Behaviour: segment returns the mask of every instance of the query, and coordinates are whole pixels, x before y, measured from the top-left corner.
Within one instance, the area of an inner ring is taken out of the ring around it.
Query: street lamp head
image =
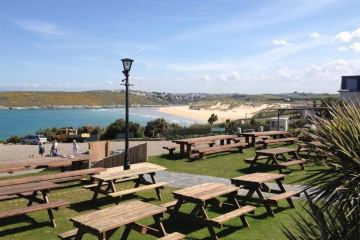
[[[133,61],[135,61],[129,58],[123,58],[125,59],[121,59],[121,60],[123,64],[124,72],[128,73],[130,71],[132,64]]]

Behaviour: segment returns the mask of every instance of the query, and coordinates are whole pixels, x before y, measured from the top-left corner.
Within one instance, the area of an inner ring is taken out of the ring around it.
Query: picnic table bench
[[[222,228],[225,222],[238,217],[240,218],[244,226],[249,227],[249,225],[245,217],[245,214],[254,212],[256,207],[250,206],[245,206],[241,207],[236,198],[238,187],[220,183],[206,183],[172,192],[176,200],[175,204],[172,202],[162,205],[165,209],[165,206],[172,217],[177,215],[185,217],[190,220],[201,224],[207,227],[212,239],[218,239],[216,234],[214,228]],[[211,219],[208,216],[206,209],[205,208],[210,204],[220,207],[227,205],[235,209],[224,214]],[[190,214],[186,214],[179,211],[182,205],[188,203],[195,205]],[[216,198],[225,196],[226,200],[222,202]]]
[[[123,167],[110,168],[106,171],[96,175],[91,176],[92,180],[96,182],[96,183],[85,186],[84,187],[89,189],[94,192],[92,200],[97,200],[98,194],[102,194],[120,199],[123,195],[124,196],[132,194],[142,191],[151,189],[155,189],[158,199],[161,200],[160,188],[162,190],[167,183],[165,182],[156,182],[155,179],[156,172],[161,171],[167,169],[163,167],[155,164],[149,163],[140,163],[131,165],[131,169],[127,170],[123,170]],[[134,181],[135,183],[134,188],[122,190],[118,191],[115,186],[115,183],[126,182],[129,181]],[[145,180],[144,175],[149,175],[151,180],[150,182]],[[141,183],[145,186],[140,186]]]
[[[0,187],[6,186],[17,185],[27,183],[46,181],[48,181],[56,183],[69,182],[67,181],[79,180],[83,179],[85,176],[90,175],[97,174],[106,170],[105,168],[92,168],[88,169],[84,169],[58,173],[49,174],[45,174],[37,176],[31,176],[19,178],[3,180],[0,181]]]
[[[47,182],[45,181],[43,182],[27,183],[15,185],[7,186],[0,187],[0,196],[19,195],[17,196],[22,197],[28,200],[27,206],[9,210],[1,211],[0,214],[0,219],[18,216],[37,211],[43,210],[47,210],[49,218],[54,228],[56,226],[55,219],[52,212],[52,209],[58,210],[59,207],[69,204],[62,200],[50,202],[47,193],[52,189],[59,187],[60,186],[52,182]],[[37,197],[38,192],[41,192],[42,198]],[[29,195],[23,193],[29,193],[30,192],[33,194]],[[39,204],[33,205],[34,202]]]
[[[70,239],[74,238],[78,240],[82,239],[82,238],[85,233],[89,233],[98,237],[98,239],[106,240],[110,238],[119,227],[126,227],[121,238],[123,240],[127,239],[132,229],[140,233],[151,235],[157,237],[165,237],[167,234],[161,220],[166,209],[166,208],[135,200],[104,209],[78,216],[70,219],[76,229],[71,230],[58,236],[62,239]],[[149,217],[153,218],[155,223],[154,227],[151,227],[137,223],[139,221]],[[162,238],[165,239],[182,239],[180,238],[175,238],[178,234],[173,234],[173,238]]]
[[[256,139],[257,137],[261,137],[262,138],[266,136],[270,136],[274,138],[274,139],[279,137],[288,135],[290,133],[286,131],[263,131],[261,132],[256,132],[242,133],[241,135],[246,138],[245,139],[246,143],[249,143],[250,146],[255,146],[256,144]]]
[[[310,142],[299,144],[297,151],[298,152],[307,152],[306,157],[309,158],[309,156],[312,154],[310,153],[315,153],[317,157],[323,157],[327,155],[320,149],[324,147],[324,146],[321,142],[317,141],[312,141]]]
[[[218,142],[219,140],[220,145],[224,145],[226,140],[226,144],[230,144],[232,139],[237,138],[237,136],[235,135],[213,135],[215,136],[210,136],[194,138],[184,139],[173,140],[172,142],[180,145],[180,153],[184,155],[185,153],[185,145],[186,147],[186,155],[189,159],[191,156],[191,151],[193,146],[204,144],[209,144],[210,147],[214,146],[217,140]]]
[[[300,193],[297,191],[286,191],[282,183],[286,174],[264,173],[255,173],[251,174],[245,175],[239,177],[231,178],[231,183],[240,188],[249,190],[245,196],[238,195],[237,197],[243,199],[242,203],[254,200],[252,197],[256,191],[258,196],[258,200],[264,205],[267,211],[270,216],[275,216],[271,208],[271,204],[277,205],[277,202],[281,200],[286,199],[290,206],[290,207],[294,207],[291,197],[295,196],[299,196]],[[271,189],[267,184],[267,183],[275,180],[279,188],[280,189]],[[274,193],[271,197],[267,198],[264,197],[263,192]]]
[[[255,165],[268,165],[273,166],[279,169],[280,173],[282,173],[282,169],[286,169],[290,166],[296,165],[300,165],[300,166],[302,170],[304,169],[304,165],[302,164],[306,163],[306,161],[302,159],[300,159],[297,153],[297,149],[288,148],[284,147],[277,147],[279,148],[265,149],[256,151],[256,156],[252,159],[248,159],[250,158],[245,159],[245,162],[250,164],[250,168],[254,166]],[[284,155],[287,154],[293,155],[293,158],[289,159]],[[260,162],[260,160],[264,160],[266,159],[266,163]],[[278,161],[282,159],[282,162]]]
[[[84,163],[89,163],[89,155],[85,154],[80,154],[72,158],[64,158],[60,156],[56,157],[48,157],[34,158],[30,158],[25,160],[17,161],[14,163],[0,163],[0,173],[11,173],[33,169],[42,168],[56,168],[60,167],[64,171],[66,167],[73,167],[73,169],[78,169]]]
[[[234,149],[238,149],[240,153],[241,152],[242,152],[244,147],[245,147],[248,145],[244,142],[239,142],[230,144],[216,146],[201,148],[193,150],[192,157],[195,158],[203,159],[205,155],[207,155],[224,152],[228,152],[233,150]]]
[[[167,146],[163,146],[162,148],[169,151],[169,156],[173,156],[174,151],[176,150],[177,146],[173,145],[169,145]]]

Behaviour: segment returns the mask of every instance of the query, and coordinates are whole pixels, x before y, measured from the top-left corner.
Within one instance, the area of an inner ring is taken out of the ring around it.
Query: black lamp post
[[[123,74],[125,75],[125,79],[124,80],[122,80],[126,82],[122,85],[125,85],[126,92],[125,103],[125,147],[124,166],[124,170],[126,170],[130,169],[130,162],[128,157],[129,141],[129,135],[128,137],[129,131],[129,102],[128,95],[129,81],[128,83],[129,74],[132,64],[133,60],[129,58],[123,58],[125,59],[121,59],[121,60],[123,64]]]

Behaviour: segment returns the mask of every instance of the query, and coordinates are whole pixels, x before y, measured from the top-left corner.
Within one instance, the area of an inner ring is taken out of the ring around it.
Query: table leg
[[[52,209],[47,209],[48,215],[52,224],[54,228],[56,228],[56,224],[54,216],[52,212]],[[46,191],[41,191],[43,197],[44,203],[49,203],[49,200],[47,195],[47,191],[45,190]]]
[[[186,154],[185,153],[184,145],[186,144],[182,143],[180,145],[180,154],[182,155]]]
[[[31,206],[35,199],[38,192],[39,191],[34,191],[31,196],[30,195],[29,201],[27,205],[27,206]]]
[[[116,180],[110,180],[109,184],[110,188],[110,189],[113,193],[116,192],[116,188],[114,182]]]
[[[251,136],[252,139],[251,146],[255,147],[256,139],[256,137],[255,136]]]
[[[276,183],[278,184],[279,188],[283,193],[287,191],[286,190],[283,185],[280,179],[276,179]],[[292,197],[290,197],[286,199],[290,206],[294,208],[295,207],[291,198]]]
[[[245,142],[248,143],[249,143],[249,136],[247,134],[245,137]]]
[[[192,146],[191,144],[187,144],[187,158],[190,158],[191,154],[191,150]]]
[[[144,180],[143,174],[140,174],[138,178],[135,183],[134,188],[135,188],[139,187],[140,183]]]
[[[93,196],[92,201],[95,201],[97,199],[99,192],[100,191],[104,181],[102,180],[98,180],[98,184],[97,187],[94,188],[94,192]]]
[[[164,227],[160,217],[160,215],[157,215],[153,216],[153,218],[155,222],[155,224],[157,228],[158,229],[161,236],[161,237],[166,235],[167,234]]]
[[[83,236],[84,232],[81,228],[79,228],[74,238],[74,240],[81,240]]]
[[[131,227],[130,226],[126,226],[126,227],[121,237],[121,240],[126,240],[128,237],[131,231]]]
[[[275,216],[274,213],[271,208],[270,205],[265,198],[262,193],[260,189],[256,188],[256,191],[259,197],[263,203],[269,214],[274,217]]]
[[[159,188],[155,188],[156,193],[159,200],[162,201],[162,199],[161,195],[160,190]],[[150,173],[149,176],[150,174],[152,184],[155,184],[156,182],[154,177],[156,173]]]
[[[198,205],[199,211],[199,215],[203,217],[201,218],[207,219],[205,220],[209,219],[209,218],[203,205],[204,205],[203,203],[199,203]],[[220,239],[218,238],[214,229],[214,228],[208,225],[207,227],[211,237],[211,239],[216,240]]]

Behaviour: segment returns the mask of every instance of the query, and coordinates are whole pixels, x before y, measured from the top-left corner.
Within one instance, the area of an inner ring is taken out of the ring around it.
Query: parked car
[[[29,144],[36,145],[40,143],[46,143],[48,141],[46,137],[42,135],[30,135],[25,137],[24,137],[21,142],[23,144]]]

